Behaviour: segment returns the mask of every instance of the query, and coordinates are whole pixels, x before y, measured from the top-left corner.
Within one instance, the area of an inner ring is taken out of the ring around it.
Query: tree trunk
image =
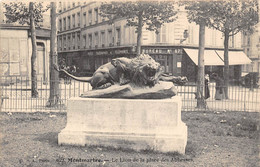
[[[137,37],[137,52],[136,50],[137,56],[141,54],[141,44],[142,34],[142,30],[143,18],[141,13],[138,17],[138,21],[137,34],[138,32]]]
[[[56,2],[51,2],[51,32],[50,51],[50,91],[50,95],[47,104],[48,107],[54,107],[58,105],[60,101],[60,97],[59,80],[59,73],[58,71],[54,69],[54,65],[56,65],[58,64],[57,49],[57,34],[56,17],[57,17],[56,10]]]
[[[206,23],[202,22],[199,27],[199,44],[198,61],[198,67],[197,90],[197,108],[206,108],[206,102],[204,96],[205,79],[204,76],[205,75],[204,68],[204,58],[205,40],[205,24]]]
[[[229,30],[225,30],[224,37],[225,35],[224,40],[224,88],[225,98],[228,99],[229,99],[228,94],[229,78],[229,58],[228,54],[229,48]]]
[[[31,40],[32,44],[32,48],[31,65],[31,94],[32,98],[37,98],[38,96],[37,84],[36,67],[37,50],[36,39],[35,23],[34,16],[34,3],[32,2],[29,3],[30,22]]]

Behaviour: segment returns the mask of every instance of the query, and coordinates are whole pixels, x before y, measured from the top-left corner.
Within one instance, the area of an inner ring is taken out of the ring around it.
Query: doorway
[[[46,68],[45,64],[46,65],[45,59],[46,61],[45,56],[45,47],[43,43],[37,43],[37,51],[36,66],[36,70],[37,80],[46,81],[46,69],[45,66]]]

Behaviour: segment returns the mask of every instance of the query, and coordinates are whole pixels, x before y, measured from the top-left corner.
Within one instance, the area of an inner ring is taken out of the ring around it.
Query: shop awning
[[[230,51],[228,52],[229,60],[229,65],[235,65],[250,64],[252,62],[243,51]],[[224,60],[224,51],[220,51],[218,50],[216,51],[217,53],[221,58],[222,59]]]
[[[224,66],[224,51],[214,50],[206,50],[205,48],[204,53],[204,65],[207,66]],[[251,61],[246,55],[243,51],[229,51],[229,65],[235,65],[250,64],[251,62]],[[198,49],[184,49],[187,54],[196,65],[198,65]]]
[[[215,50],[204,50],[204,65],[209,66],[220,66],[224,65],[224,63],[221,59],[216,53]],[[187,54],[196,65],[198,65],[198,49],[184,49]]]

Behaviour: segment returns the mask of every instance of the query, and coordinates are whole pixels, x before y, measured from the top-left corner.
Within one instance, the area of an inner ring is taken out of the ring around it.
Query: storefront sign
[[[174,49],[174,53],[178,54],[182,54],[182,49]]]
[[[115,54],[128,54],[130,52],[127,50],[115,50]]]
[[[152,48],[154,49],[148,48],[150,49],[143,49],[144,53],[148,53],[146,54],[153,53],[158,53],[171,54],[172,53],[172,49],[166,49]]]
[[[96,51],[96,55],[108,55],[110,53],[107,51]]]

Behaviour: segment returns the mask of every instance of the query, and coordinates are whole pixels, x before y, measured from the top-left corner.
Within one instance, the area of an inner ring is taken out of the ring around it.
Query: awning
[[[221,59],[216,53],[215,50],[204,50],[204,65],[209,66],[223,66],[224,64],[224,63]],[[198,65],[198,49],[184,49],[187,54],[196,65]]]
[[[229,51],[228,53],[229,61],[229,65],[234,65],[249,64],[252,62],[243,51]],[[220,51],[218,50],[216,51],[219,56],[224,60],[224,51]]]
[[[248,74],[250,73],[242,72],[241,75],[241,77],[243,77],[247,75]]]
[[[224,66],[224,51],[214,50],[206,50],[205,48],[204,53],[204,65],[207,66]],[[246,55],[243,51],[229,51],[229,65],[235,65],[250,64],[251,62],[251,61]],[[196,65],[198,65],[198,49],[184,49],[187,54]]]

